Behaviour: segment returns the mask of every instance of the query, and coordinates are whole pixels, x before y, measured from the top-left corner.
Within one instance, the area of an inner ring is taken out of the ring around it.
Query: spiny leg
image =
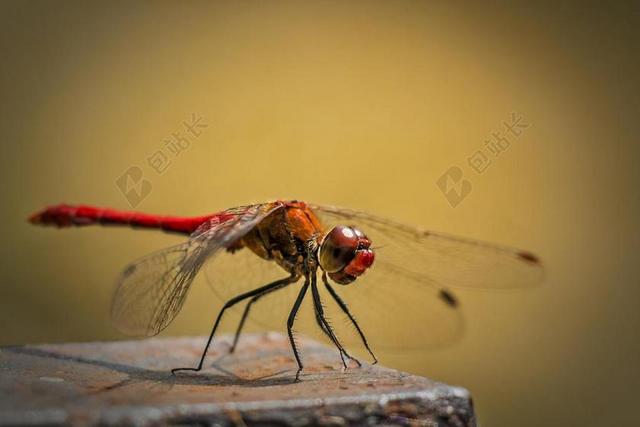
[[[314,299],[314,309],[316,322],[324,334],[338,347],[340,356],[344,367],[347,367],[344,355],[342,350],[336,344],[330,332],[325,325],[322,320],[320,313],[317,308],[316,304]]]
[[[280,286],[290,280],[291,280],[291,276],[286,278],[278,280],[269,284],[237,296],[226,302],[217,317],[200,360],[196,368],[192,368],[188,367],[184,368],[175,368],[170,371],[174,374],[179,371],[199,371],[201,370],[207,353],[215,333],[223,315],[227,309],[244,300],[271,289]]]
[[[325,335],[335,344],[332,337],[330,332],[323,323],[318,310],[314,300],[314,309],[316,322]],[[339,353],[344,367],[346,368],[347,367],[343,352],[339,349]]]
[[[281,289],[289,285],[297,280],[299,276],[292,276],[288,282],[283,283],[279,286],[268,289],[256,295],[250,299],[246,306],[235,334],[233,343],[230,349],[230,353],[234,352],[236,347],[242,330],[247,318],[250,311],[251,306],[257,301],[264,296]]]
[[[323,322],[319,311],[316,302],[316,300],[315,291],[313,295],[314,301],[314,310],[316,322],[319,327],[323,332],[331,341],[335,343],[332,336],[331,337],[331,333],[327,328]],[[342,351],[340,351],[340,355],[343,361],[343,366],[344,364],[346,368],[346,366]],[[313,290],[313,285],[312,287],[312,292]]]
[[[355,358],[349,355],[339,341],[325,317],[324,311],[317,286],[315,274],[311,279],[311,284],[315,310],[316,310],[316,316],[324,327],[323,329],[340,352],[344,367],[346,368],[347,366],[344,359],[343,354],[348,358],[355,361],[361,367],[361,362]]]
[[[340,297],[330,284],[327,278],[326,272],[323,272],[322,278],[325,285],[327,289],[336,302],[340,307],[343,311],[349,318],[355,327],[365,346],[365,347],[373,359],[374,360],[373,364],[376,364],[378,361],[376,357],[370,348],[366,338],[364,334],[359,326],[356,321],[354,317],[350,312],[346,304]]]
[[[299,375],[303,368],[299,354],[297,349],[292,330],[296,317],[298,311],[306,293],[309,285],[309,279],[308,274],[305,277],[305,281],[298,295],[290,313],[288,319],[287,324],[287,328],[288,334],[290,341],[294,354],[296,360],[298,365],[298,369],[296,373],[295,380],[299,382]]]

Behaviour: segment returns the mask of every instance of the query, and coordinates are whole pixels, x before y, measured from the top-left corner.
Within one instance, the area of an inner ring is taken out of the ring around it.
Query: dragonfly
[[[137,228],[157,229],[188,236],[187,241],[150,254],[127,265],[118,278],[111,306],[111,317],[118,329],[129,335],[154,336],[164,330],[180,312],[195,277],[202,269],[222,303],[197,366],[171,369],[174,375],[182,371],[200,371],[225,313],[234,306],[245,303],[230,351],[234,351],[247,320],[259,301],[271,300],[258,323],[271,327],[285,327],[297,367],[295,381],[299,380],[304,367],[294,330],[303,301],[308,301],[315,330],[336,347],[346,369],[348,361],[363,365],[347,348],[349,342],[364,348],[374,364],[378,360],[370,344],[394,351],[411,352],[447,345],[459,337],[463,329],[460,313],[460,301],[451,288],[501,289],[532,286],[542,281],[543,269],[539,258],[530,252],[504,246],[422,229],[360,211],[293,200],[279,200],[236,207],[204,216],[188,217],[156,215],[83,205],[58,205],[49,207],[29,217],[30,223],[62,227],[96,225],[122,225]],[[340,314],[351,329],[339,328],[330,319]]]

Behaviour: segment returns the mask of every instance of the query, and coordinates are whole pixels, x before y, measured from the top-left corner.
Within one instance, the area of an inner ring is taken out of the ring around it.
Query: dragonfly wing
[[[152,336],[156,335],[169,325],[181,309],[190,286],[194,278],[204,263],[215,255],[219,250],[230,246],[271,213],[282,206],[277,203],[268,203],[231,209],[213,217],[204,223],[192,234],[187,242],[149,255],[128,265],[119,277],[112,303],[111,316],[118,329],[127,334]]]
[[[444,291],[432,286],[425,286],[422,282],[396,274],[393,270],[378,265],[375,271],[368,272],[347,286],[329,283],[346,305],[362,330],[373,350],[380,355],[437,349],[446,347],[454,343],[463,335],[465,328],[464,318],[456,298],[451,291]],[[320,290],[326,313],[340,340],[349,343],[349,348],[362,345],[361,339],[348,318],[324,286],[320,283]]]
[[[160,332],[169,323],[162,321],[161,316],[172,317],[170,313],[173,309],[175,315],[181,306],[191,281],[189,275],[184,273],[181,266],[189,250],[189,241],[151,254],[128,265],[119,276],[111,307],[111,317],[117,328],[122,332],[129,335],[143,335],[152,336]]]
[[[347,304],[375,350],[391,353],[400,350],[442,348],[452,343],[463,334],[464,325],[460,310],[444,301],[435,287],[424,286],[419,282],[399,276],[391,270],[378,266],[375,272],[368,272],[348,286],[330,284]],[[273,262],[263,260],[247,249],[243,249],[234,253],[222,251],[207,263],[204,270],[212,290],[221,304],[238,295],[285,277],[287,273]],[[300,288],[299,283],[287,286],[263,297],[252,306],[244,331],[286,331],[287,320]],[[341,341],[353,349],[360,344],[360,340],[349,321],[328,292],[319,275],[318,288],[327,317]],[[295,331],[332,345],[323,334],[316,321],[311,292],[304,300],[296,318]],[[233,306],[221,325],[221,329],[230,332],[235,332],[247,303]]]
[[[264,260],[247,248],[243,248],[234,252],[222,251],[209,261],[204,268],[204,273],[211,290],[216,296],[220,305],[237,296],[290,275],[273,261]],[[286,288],[274,292],[261,298],[259,302],[252,305],[246,331],[260,331],[271,330],[284,331],[286,327],[286,320],[296,295],[290,295],[299,291],[299,287],[292,284]],[[234,332],[247,303],[242,303],[231,308],[220,326],[221,330]]]
[[[382,265],[398,274],[420,281],[429,286],[501,289],[524,287],[535,285],[542,281],[543,269],[537,257],[529,252],[485,242],[419,229],[365,213],[347,209],[316,205],[310,205],[326,227],[341,223],[358,227],[371,239],[376,250],[376,259],[372,272],[375,271],[376,265]]]
[[[542,279],[542,268],[534,256],[518,250],[487,243],[421,230],[358,211],[318,205],[310,205],[327,230],[337,224],[353,225],[362,230],[371,240],[376,253],[375,261],[369,271],[348,286],[331,285],[348,306],[375,350],[380,349],[393,352],[432,349],[446,346],[456,341],[464,333],[464,322],[457,298],[450,288],[455,287],[490,289],[503,289],[535,285]],[[343,316],[330,295],[324,295],[323,300],[332,316]],[[352,331],[336,328],[347,336],[346,341],[356,342],[359,338]]]

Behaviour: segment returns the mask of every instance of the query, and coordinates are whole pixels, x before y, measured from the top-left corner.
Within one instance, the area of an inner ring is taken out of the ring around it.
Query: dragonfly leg
[[[314,308],[316,321],[318,325],[325,335],[335,344],[332,337],[331,338],[331,333],[325,326],[316,307],[314,301]],[[344,355],[341,349],[339,349],[339,353],[343,364],[346,368],[346,362],[344,356]]]
[[[303,366],[295,341],[292,330],[295,320],[298,311],[306,293],[309,286],[309,279],[308,274],[305,278],[305,281],[300,291],[289,315],[287,323],[287,330],[290,341],[294,355],[298,365],[298,371],[297,369],[295,380],[299,382],[299,376],[303,368]]]
[[[361,362],[347,353],[347,352],[341,344],[332,329],[324,314],[324,310],[317,287],[315,276],[312,276],[311,282],[312,292],[316,314],[316,318],[320,324],[321,328],[328,336],[337,348],[338,348],[344,367],[347,368],[346,362],[343,355],[350,359],[355,361],[361,367]]]
[[[201,370],[207,353],[216,331],[223,315],[227,309],[244,300],[279,286],[292,279],[288,276],[287,278],[278,280],[269,284],[237,296],[226,302],[217,317],[200,360],[197,367],[193,368],[189,367],[181,368],[175,368],[171,370],[172,375],[180,371],[194,371],[196,372]]]
[[[376,357],[370,348],[366,338],[364,334],[356,321],[354,317],[350,312],[346,304],[330,284],[327,278],[326,272],[323,272],[322,278],[325,285],[327,289],[336,302],[348,317],[355,327],[365,346],[365,347],[373,359],[375,365],[378,361]]]
[[[230,349],[230,353],[234,352],[238,342],[242,329],[250,311],[251,306],[257,301],[264,296],[271,293],[283,288],[298,280],[299,276],[292,275],[289,280],[284,282],[278,286],[266,290],[256,295],[250,299],[246,306],[237,329],[235,334],[233,343]]]

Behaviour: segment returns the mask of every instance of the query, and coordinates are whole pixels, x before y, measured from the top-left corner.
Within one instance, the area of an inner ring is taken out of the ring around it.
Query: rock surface
[[[230,337],[222,337],[210,352],[204,370],[198,373],[182,373],[172,377],[170,368],[196,365],[206,338],[158,338],[139,341],[6,347],[0,348],[0,425],[96,425],[164,425],[169,424],[192,425],[377,425],[476,426],[470,395],[466,390],[379,366],[364,365],[343,370],[337,352],[318,343],[300,338],[305,366],[300,382],[293,382],[296,366],[286,337],[275,333],[243,335],[236,354],[228,355]]]

